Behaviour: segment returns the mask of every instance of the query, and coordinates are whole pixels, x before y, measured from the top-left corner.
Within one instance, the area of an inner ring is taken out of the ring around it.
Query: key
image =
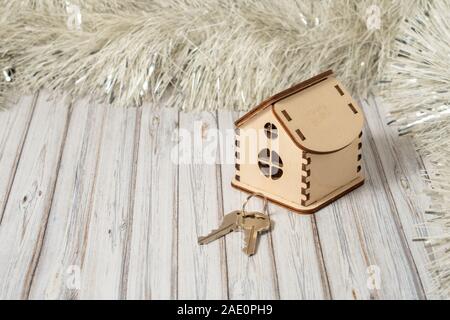
[[[256,212],[246,213],[246,216],[241,216],[239,220],[239,224],[245,234],[245,245],[243,251],[249,256],[254,255],[256,251],[256,247],[258,236],[261,232],[267,231],[270,229],[271,223],[268,215]]]
[[[233,231],[237,230],[239,227],[239,219],[242,214],[242,210],[236,210],[224,216],[223,220],[218,228],[210,232],[207,236],[199,237],[197,242],[202,245],[207,244],[224,236]]]

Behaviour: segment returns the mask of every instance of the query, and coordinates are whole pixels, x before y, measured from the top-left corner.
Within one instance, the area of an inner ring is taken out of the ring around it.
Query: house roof
[[[269,107],[272,109],[274,115],[279,121],[293,141],[302,149],[314,153],[325,153],[334,152],[347,146],[357,138],[363,126],[363,115],[361,109],[335,77],[331,70],[303,82],[268,99],[237,120],[235,124],[239,127],[251,119],[261,111]]]

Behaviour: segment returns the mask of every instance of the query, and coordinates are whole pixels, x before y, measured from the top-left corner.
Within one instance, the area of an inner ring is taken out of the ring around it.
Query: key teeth
[[[218,228],[211,231],[208,235],[199,237],[197,242],[201,245],[208,244],[223,237],[224,236],[232,232],[237,228],[233,226],[229,226],[222,229]]]

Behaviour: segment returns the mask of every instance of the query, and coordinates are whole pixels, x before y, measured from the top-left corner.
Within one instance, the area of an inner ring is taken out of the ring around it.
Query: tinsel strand
[[[410,17],[402,24],[395,49],[396,55],[389,64],[384,75],[386,84],[383,91],[387,105],[391,106],[391,116],[399,127],[400,134],[411,136],[418,151],[425,160],[427,170],[422,174],[430,187],[426,192],[431,200],[431,207],[426,211],[425,223],[419,226],[420,234],[418,240],[424,241],[430,249],[429,269],[434,283],[433,294],[444,299],[450,297],[450,88],[450,15],[450,3],[443,1],[423,1],[415,14]]]
[[[371,92],[384,65],[399,23],[411,6],[410,2],[383,0],[349,0],[291,1],[248,0],[232,1],[161,0],[145,1],[130,0],[118,1],[0,1],[0,56],[10,56],[17,73],[14,86],[22,91],[36,91],[42,87],[69,92],[74,99],[87,95],[122,106],[136,106],[147,100],[157,102],[165,95],[167,104],[185,110],[213,110],[219,108],[246,110],[271,95],[327,69],[331,68],[355,95],[364,96]],[[370,8],[379,8],[380,28],[369,28]]]

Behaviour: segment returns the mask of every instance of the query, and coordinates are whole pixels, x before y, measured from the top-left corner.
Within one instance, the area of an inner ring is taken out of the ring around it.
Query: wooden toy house
[[[363,115],[361,109],[335,77],[332,71],[327,71],[280,93],[268,99],[236,121],[236,173],[232,182],[233,186],[247,192],[264,194],[269,200],[302,213],[312,213],[363,184],[364,180],[361,169],[361,158]]]

